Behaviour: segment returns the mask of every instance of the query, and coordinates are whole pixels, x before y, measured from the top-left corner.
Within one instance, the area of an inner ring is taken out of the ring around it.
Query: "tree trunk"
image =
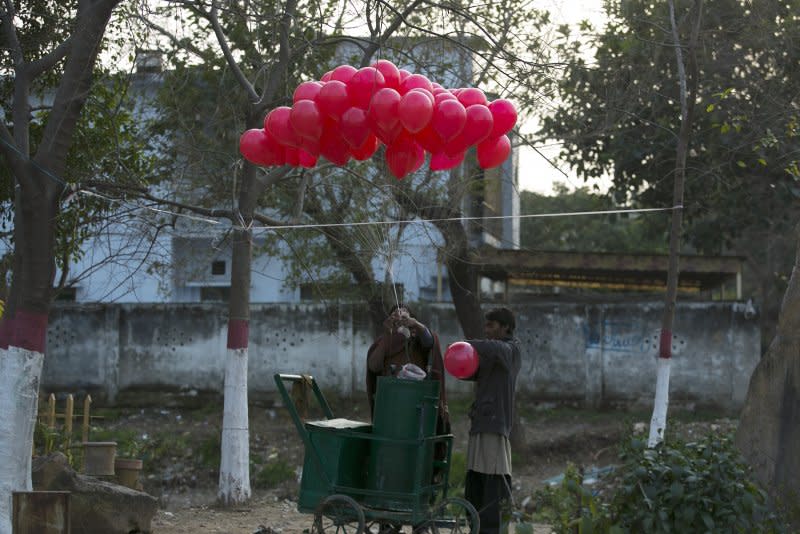
[[[7,306],[0,325],[0,532],[11,532],[11,495],[12,491],[31,491],[30,465],[39,388],[46,343],[46,335],[55,267],[54,258],[55,224],[58,204],[52,197],[54,188],[45,183],[43,187],[36,187],[34,167],[27,164],[27,173],[16,181],[28,184],[17,189],[14,232],[15,240],[14,272]]]
[[[679,259],[686,160],[691,132],[695,97],[697,90],[697,69],[694,54],[699,32],[702,9],[702,0],[696,0],[692,8],[694,15],[692,32],[687,49],[687,53],[690,66],[690,85],[687,89],[687,79],[674,10],[673,0],[669,0],[670,20],[680,86],[681,122],[677,140],[672,220],[671,220],[668,277],[660,338],[655,397],[648,442],[649,447],[653,447],[662,441],[666,427],[672,347],[674,315],[677,293],[679,270]]]
[[[757,479],[780,495],[786,504],[796,503],[800,490],[800,400],[800,297],[800,240],[798,240],[796,259],[783,300],[776,332],[767,352],[753,372],[735,440],[737,446],[753,469]],[[800,226],[795,234],[800,237]]]
[[[238,212],[240,219],[234,222],[232,253],[227,348],[224,384],[224,405],[218,497],[221,503],[226,506],[241,504],[251,497],[249,474],[248,364],[248,349],[252,239],[251,225],[254,209],[256,193],[254,186],[256,179],[256,169],[251,163],[245,163],[242,175],[242,186],[238,196]]]

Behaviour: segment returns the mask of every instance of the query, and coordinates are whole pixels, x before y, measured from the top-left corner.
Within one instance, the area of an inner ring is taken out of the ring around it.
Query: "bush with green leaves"
[[[650,449],[642,439],[632,438],[623,448],[621,456],[625,464],[617,470],[613,481],[606,481],[605,491],[598,496],[583,484],[583,478],[576,466],[569,466],[560,485],[544,488],[535,494],[535,521],[549,523],[558,534],[687,533],[782,533],[787,531],[784,521],[774,510],[764,491],[751,481],[750,473],[728,436],[710,436],[700,441],[687,443],[675,439]]]
[[[613,512],[619,524],[631,532],[665,533],[674,532],[716,532],[771,533],[784,531],[779,519],[770,507],[766,494],[750,480],[750,474],[729,437],[710,436],[700,441],[688,443],[677,442],[665,443],[651,449],[642,440],[634,439],[623,455],[626,465],[612,503]]]

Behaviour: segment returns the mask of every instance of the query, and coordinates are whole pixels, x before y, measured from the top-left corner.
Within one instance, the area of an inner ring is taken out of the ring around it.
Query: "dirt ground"
[[[227,509],[216,506],[216,494],[221,405],[212,400],[195,409],[183,407],[154,407],[117,410],[104,422],[104,436],[122,433],[143,443],[145,460],[144,489],[159,499],[159,510],[152,525],[155,534],[205,533],[248,534],[301,533],[312,525],[312,515],[299,513],[296,508],[304,448],[286,408],[276,401],[268,400],[250,406],[251,468],[252,499],[245,505]],[[518,403],[526,446],[513,451],[513,496],[517,510],[530,511],[531,496],[546,480],[563,472],[568,463],[586,467],[600,467],[617,463],[617,443],[635,426],[646,429],[647,413],[621,411],[588,411],[522,402]],[[465,454],[468,424],[466,414],[468,399],[451,399],[451,418],[453,423],[454,453]],[[682,431],[699,434],[735,425],[731,419],[685,414]],[[359,420],[370,419],[360,402],[330,400],[335,416]],[[537,525],[535,532],[541,534],[551,531],[544,525]]]

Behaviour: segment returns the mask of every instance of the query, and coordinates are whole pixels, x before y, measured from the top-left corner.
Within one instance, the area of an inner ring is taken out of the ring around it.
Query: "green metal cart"
[[[274,374],[276,385],[304,443],[305,452],[298,504],[299,512],[315,514],[311,533],[391,534],[403,532],[456,533],[479,533],[479,515],[467,500],[447,495],[452,442],[452,434],[435,435],[439,384],[434,380],[415,381],[379,376],[372,424],[335,417],[314,378],[308,375]],[[317,421],[303,421],[292,398],[286,388],[286,382],[302,382],[309,385],[325,418]]]

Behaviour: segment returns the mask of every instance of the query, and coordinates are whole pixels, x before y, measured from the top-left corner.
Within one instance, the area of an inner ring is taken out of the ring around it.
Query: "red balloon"
[[[460,341],[452,344],[446,349],[444,357],[444,365],[446,370],[453,376],[459,379],[466,379],[472,377],[477,371],[479,367],[479,356],[477,350],[470,344],[466,342]]]
[[[432,99],[421,91],[413,90],[405,94],[400,101],[397,110],[397,114],[402,125],[411,133],[417,133],[426,127],[431,120],[433,113],[433,104]]]
[[[325,128],[320,140],[320,154],[335,165],[344,166],[350,158],[350,151],[347,143],[335,128]]]
[[[370,104],[370,100],[375,93],[384,87],[385,80],[382,74],[374,67],[364,67],[356,72],[347,83],[348,92],[353,106],[359,107],[366,109]]]
[[[357,71],[357,69],[350,65],[342,65],[335,68],[331,73],[330,80],[340,81],[344,83],[348,83],[353,76]]]
[[[397,140],[393,143],[387,146],[386,153],[386,162],[391,172],[397,179],[401,179],[411,172],[413,172],[419,168],[424,160],[424,150],[407,134],[405,133],[398,136]]]
[[[511,144],[509,139],[505,134],[497,138],[490,138],[478,144],[476,152],[479,165],[482,169],[487,169],[499,166],[507,159],[511,151]]]
[[[300,166],[304,168],[312,168],[316,165],[317,161],[317,157],[309,153],[302,149],[298,150],[298,161]]]
[[[410,72],[404,69],[399,69],[400,77],[400,81],[401,83],[408,78],[411,74]]]
[[[354,159],[361,161],[368,159],[374,155],[379,145],[379,141],[375,135],[370,133],[366,140],[360,147],[354,148],[351,151]]]
[[[295,167],[299,166],[300,162],[299,155],[299,149],[291,147],[287,147],[285,150],[285,164]]]
[[[285,106],[281,106],[269,112],[265,119],[265,129],[269,131],[281,144],[290,147],[298,147],[301,139],[293,129],[290,123],[290,118],[291,108]]]
[[[479,143],[488,137],[492,130],[493,124],[492,114],[486,106],[475,104],[466,109],[466,118],[463,129],[457,136],[450,140],[445,148],[445,152],[452,157],[459,152],[461,152],[473,145]],[[447,101],[442,104],[451,102]]]
[[[400,87],[400,71],[391,61],[385,60],[379,60],[371,66],[375,67],[383,76],[385,81],[385,86],[396,90]]]
[[[314,100],[323,86],[322,83],[314,81],[307,81],[298,85],[293,94],[293,104],[301,100]]]
[[[275,139],[271,137],[269,133],[262,129],[251,129],[244,132],[240,138],[240,151],[244,158],[252,163],[263,166],[276,165],[282,164],[284,156],[282,148]]]
[[[490,137],[494,138],[508,133],[516,123],[517,117],[517,112],[513,104],[509,101],[505,99],[499,99],[490,103],[488,107],[493,117],[494,122],[492,131]]]
[[[359,108],[351,107],[342,114],[339,124],[340,131],[342,136],[349,145],[354,148],[362,146],[370,134],[367,117],[367,112]]]
[[[432,171],[450,170],[462,163],[465,156],[465,152],[461,152],[451,157],[444,152],[439,152],[432,154],[429,166]]]
[[[388,145],[392,143],[402,130],[402,126],[399,121],[398,110],[401,98],[398,92],[390,88],[382,88],[371,99],[369,108],[367,114],[368,123],[372,129],[381,140]]]
[[[462,104],[456,100],[444,100],[435,106],[431,123],[434,129],[441,137],[446,142],[452,139],[462,131],[466,122],[466,111]]]
[[[475,104],[486,105],[487,101],[485,94],[480,89],[474,88],[468,88],[461,91],[458,95],[458,100],[467,108]]]
[[[437,132],[433,128],[431,124],[428,124],[425,128],[414,135],[416,142],[425,150],[433,154],[433,153],[442,152],[444,148],[444,142]]]
[[[436,102],[433,93],[423,88],[414,88],[409,91],[409,93],[412,92],[417,92],[423,94],[428,97],[428,98],[433,106]]]
[[[338,120],[341,115],[349,108],[349,97],[346,84],[337,80],[331,80],[321,88],[316,98],[317,105],[321,113]]]
[[[428,78],[420,74],[411,74],[401,82],[399,91],[403,95],[412,89],[417,88],[421,88],[431,92],[433,89],[431,82]]]
[[[453,100],[458,101],[457,97],[448,91],[444,90],[440,92],[434,94],[435,105],[445,100]]]
[[[290,123],[294,131],[301,137],[314,140],[319,138],[322,133],[322,118],[315,102],[311,100],[299,100],[292,108],[290,114]]]
[[[327,82],[331,79],[333,71],[332,70],[327,72],[321,77],[320,81],[323,82]]]

